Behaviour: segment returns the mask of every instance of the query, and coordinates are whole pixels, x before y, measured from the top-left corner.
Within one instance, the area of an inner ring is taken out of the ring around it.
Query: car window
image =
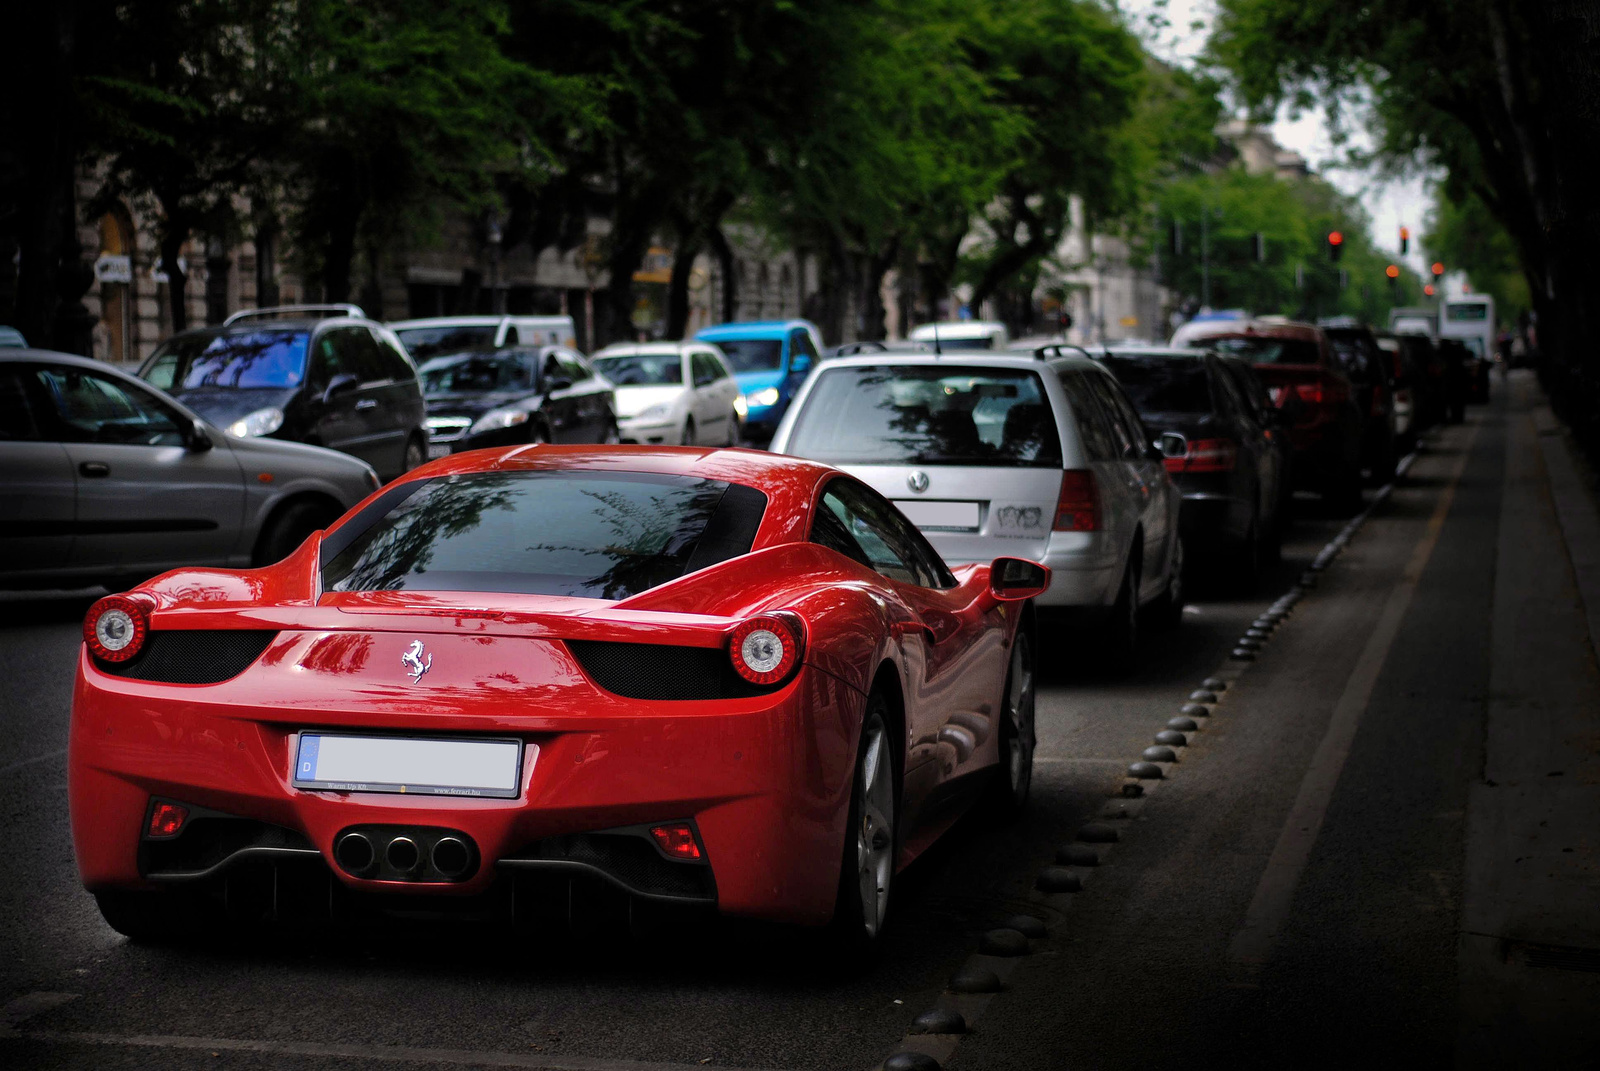
[[[715,369],[717,374],[716,378],[733,378],[733,373],[727,362],[723,358],[720,354],[708,354],[707,359],[711,362]]]
[[[34,374],[54,409],[56,432],[63,441],[156,446],[183,446],[184,438],[176,417],[152,397],[117,380],[73,367],[55,366],[40,369]]]
[[[179,335],[161,345],[141,375],[146,381],[161,390],[288,388],[300,385],[305,374],[308,332],[264,329],[216,334]]]
[[[787,448],[790,453],[836,464],[891,464],[1058,467],[1061,462],[1060,436],[1055,417],[1038,372],[1013,368],[931,364],[838,367],[821,372],[795,420]]]
[[[1141,413],[1205,413],[1212,410],[1213,400],[1204,358],[1149,355],[1107,355],[1101,362],[1112,372]]]
[[[1101,462],[1113,460],[1119,452],[1111,427],[1110,417],[1096,400],[1084,372],[1069,371],[1060,373],[1059,379],[1070,405],[1088,460]]]
[[[0,366],[0,441],[35,441],[41,438],[37,421],[31,407],[26,384],[27,372],[21,365]]]
[[[1266,424],[1266,415],[1272,408],[1270,397],[1259,377],[1249,365],[1239,361],[1226,359],[1219,362],[1247,402],[1251,413],[1259,423]]]
[[[516,592],[621,600],[718,561],[748,553],[767,500],[754,488],[702,478],[634,472],[548,471],[474,473],[425,479],[386,502],[381,498],[346,524],[348,543],[328,546],[333,552],[322,567],[325,588],[336,591],[380,591],[399,590]]]
[[[575,383],[591,378],[593,373],[586,363],[576,355],[567,351],[557,350],[556,357],[563,374],[569,378]]]
[[[702,352],[695,352],[691,357],[694,373],[695,386],[707,386],[716,382],[722,375],[719,365],[709,354]]]
[[[502,346],[515,346],[520,344],[521,340],[519,329],[514,325],[508,325],[504,338],[500,341]]]
[[[1275,364],[1309,366],[1321,364],[1321,350],[1317,341],[1298,338],[1275,338],[1264,336],[1216,337],[1191,340],[1190,346],[1214,349],[1221,353],[1240,357],[1253,364]]]
[[[350,375],[362,383],[381,378],[376,345],[365,327],[339,327],[330,329],[318,336],[314,344],[311,382],[319,388],[327,386],[336,376]]]
[[[1111,376],[1086,375],[1086,381],[1107,415],[1114,444],[1114,457],[1127,458],[1141,455],[1143,451],[1140,445],[1143,440],[1142,425]]]
[[[880,496],[852,480],[837,478],[828,484],[821,497],[821,508],[813,525],[812,541],[831,546],[865,564],[888,578],[924,587],[937,588],[953,586],[954,580],[942,560],[916,529]]]
[[[775,371],[781,367],[783,344],[780,339],[721,339],[716,342],[732,367],[739,372]]]
[[[494,347],[497,330],[496,326],[431,326],[402,329],[396,332],[402,343],[416,361],[421,362],[435,355],[459,352],[467,350]]]
[[[602,374],[617,386],[648,385],[677,385],[683,382],[682,359],[676,354],[630,354],[598,357],[593,361]]]
[[[501,391],[524,391],[534,389],[534,360],[525,353],[501,350],[433,358],[421,368],[419,375],[425,395],[483,393]]]
[[[791,340],[791,355],[802,355],[810,358],[813,364],[818,360],[819,356],[810,335],[809,331],[801,330],[794,333]]]
[[[381,333],[375,333],[378,347],[379,361],[385,372],[385,377],[401,383],[407,382],[415,378],[416,372],[405,356],[391,340]]]
[[[1219,403],[1226,407],[1225,411],[1232,417],[1243,417],[1248,420],[1254,420],[1253,407],[1233,380],[1232,376],[1218,369],[1214,376]]]

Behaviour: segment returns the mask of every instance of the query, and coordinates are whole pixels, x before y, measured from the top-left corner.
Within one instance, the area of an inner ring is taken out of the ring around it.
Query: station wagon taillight
[[[1063,472],[1053,531],[1095,531],[1099,529],[1100,505],[1097,485],[1092,471],[1085,469],[1070,469]]]

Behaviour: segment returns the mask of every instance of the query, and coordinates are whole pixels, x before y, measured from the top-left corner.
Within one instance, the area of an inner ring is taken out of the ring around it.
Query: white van
[[[910,340],[935,345],[944,352],[989,351],[1006,351],[1009,343],[1008,331],[1003,323],[988,321],[954,321],[919,325],[910,332]]]
[[[1480,294],[1469,294],[1447,299],[1442,302],[1438,337],[1460,339],[1479,360],[1489,361],[1495,358],[1496,325],[1495,306],[1491,296]]]
[[[568,315],[522,316],[469,315],[424,318],[390,322],[387,326],[397,334],[415,362],[419,364],[431,357],[477,349],[498,349],[513,345],[528,346],[558,345],[576,349],[577,343],[574,320]]]

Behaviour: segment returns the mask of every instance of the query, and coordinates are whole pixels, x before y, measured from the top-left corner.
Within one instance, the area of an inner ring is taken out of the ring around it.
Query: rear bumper
[[[390,717],[367,711],[286,709],[237,686],[251,674],[217,686],[150,684],[104,674],[83,654],[75,690],[69,751],[69,802],[80,877],[89,890],[169,888],[193,861],[155,865],[142,835],[152,798],[169,799],[275,830],[269,843],[320,858],[338,882],[354,892],[426,897],[482,894],[511,871],[546,871],[595,860],[570,859],[571,837],[674,821],[694,823],[712,874],[715,905],[723,913],[805,924],[826,923],[833,911],[862,697],[843,683],[810,665],[778,692],[756,698],[664,703],[623,699],[600,691],[581,699],[584,715],[540,715],[535,701],[512,713],[472,697],[435,696],[429,709],[397,702]],[[297,731],[311,727],[383,733],[519,736],[528,745],[519,797],[511,800],[300,790],[289,783]],[[455,830],[469,838],[479,862],[469,877],[455,882],[378,880],[354,876],[334,861],[334,843],[355,825]],[[627,876],[612,874],[614,884],[630,886]]]

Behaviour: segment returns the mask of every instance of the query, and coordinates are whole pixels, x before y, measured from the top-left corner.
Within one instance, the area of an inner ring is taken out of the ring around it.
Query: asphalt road
[[[520,1067],[606,1071],[708,1068],[871,1069],[899,1048],[923,1048],[957,1069],[1340,1063],[1352,1058],[1427,1066],[1450,1064],[1458,1036],[1457,934],[1468,868],[1468,784],[1481,772],[1509,405],[1503,396],[1439,437],[1214,708],[1167,777],[1139,799],[1124,797],[1125,771],[1201,681],[1228,663],[1233,642],[1347,523],[1306,498],[1283,557],[1249,598],[1202,591],[1175,633],[1145,635],[1142,669],[1122,679],[1101,675],[1073,644],[1058,640],[1042,668],[1034,805],[1013,825],[970,817],[904,877],[880,962],[860,976],[842,977],[814,955],[806,934],[733,924],[663,932],[638,945],[527,938],[468,928],[411,927],[277,934],[267,941],[194,949],[131,946],[105,926],[76,879],[66,821],[64,756],[71,677],[87,595],[0,601],[0,790],[10,861],[0,876],[0,1062],[9,1067]],[[1104,865],[1079,869],[1083,893],[1045,897],[1034,891],[1038,871],[1091,820],[1107,821],[1121,842],[1098,848]],[[1021,959],[972,958],[982,935],[1021,911],[1046,921],[1052,934]],[[905,1038],[914,1016],[938,1004],[964,1009],[974,1028],[967,1037]],[[996,997],[951,997],[949,978],[967,963],[994,967],[1008,982]]]

